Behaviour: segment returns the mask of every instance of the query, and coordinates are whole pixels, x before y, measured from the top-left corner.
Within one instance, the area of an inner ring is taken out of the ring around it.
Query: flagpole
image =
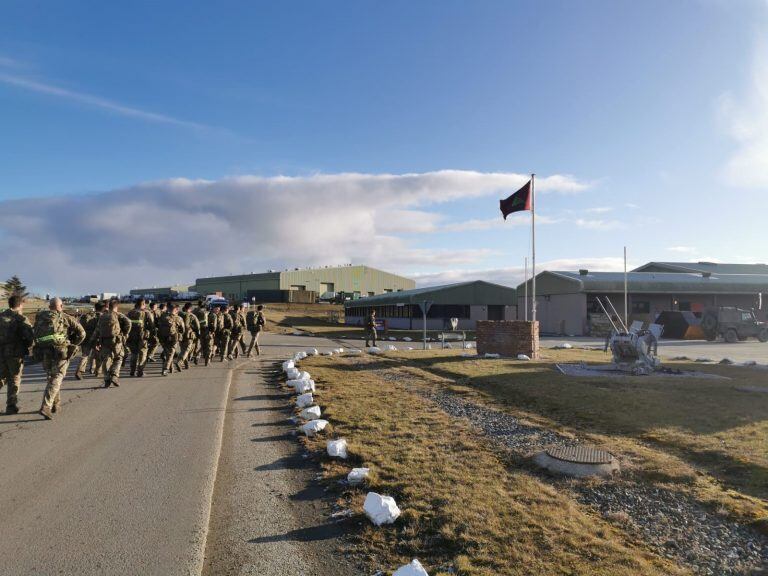
[[[532,257],[532,321],[536,323],[537,313],[536,288],[536,260],[535,237],[535,187],[534,182],[535,178],[535,174],[531,173],[531,217]]]
[[[528,319],[528,258],[526,255],[525,260],[524,285],[524,319],[527,323]]]

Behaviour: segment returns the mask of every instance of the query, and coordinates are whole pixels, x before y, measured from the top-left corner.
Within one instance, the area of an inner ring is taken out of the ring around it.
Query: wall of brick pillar
[[[539,323],[522,321],[478,321],[476,330],[477,342],[477,351],[480,356],[489,353],[493,353],[508,357],[515,357],[519,354],[524,354],[533,359],[539,359]]]

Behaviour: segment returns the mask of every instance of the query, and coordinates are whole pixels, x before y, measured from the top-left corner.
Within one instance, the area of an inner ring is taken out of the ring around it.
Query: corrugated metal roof
[[[433,286],[383,294],[346,302],[344,306],[374,306],[400,303],[407,304],[417,304],[425,300],[434,301],[438,303],[469,304],[493,304],[516,305],[516,292],[514,288],[477,280],[438,286]]]
[[[694,293],[698,294],[713,293],[754,294],[768,291],[768,274],[712,274],[709,278],[701,274],[687,273],[675,273],[629,272],[627,276],[629,291],[635,293]],[[556,272],[545,272],[541,274],[552,274],[574,282],[574,292],[624,292],[624,274],[619,272],[590,272],[584,276],[578,272],[558,271]]]
[[[709,272],[715,274],[768,274],[768,264],[754,263],[756,264],[745,264],[725,263],[703,262],[650,262],[632,271],[635,272],[667,272],[671,273],[678,272],[690,272],[694,273]]]

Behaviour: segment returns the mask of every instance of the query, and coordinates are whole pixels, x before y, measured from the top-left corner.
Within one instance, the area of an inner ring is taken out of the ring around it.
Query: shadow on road
[[[344,534],[344,528],[338,524],[323,524],[317,526],[290,531],[286,533],[260,537],[250,540],[249,543],[255,544],[292,541],[297,542],[313,542],[337,538]]]

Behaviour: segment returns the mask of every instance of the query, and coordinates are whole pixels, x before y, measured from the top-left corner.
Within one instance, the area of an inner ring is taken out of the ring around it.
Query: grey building
[[[516,289],[483,281],[473,281],[460,283],[416,289],[370,297],[345,303],[345,324],[357,326],[361,325],[371,308],[375,308],[378,319],[386,321],[387,327],[393,329],[412,329],[417,330],[423,328],[423,316],[420,306],[426,301],[432,303],[427,316],[427,330],[440,330],[450,328],[450,318],[459,318],[459,329],[474,329],[478,320],[515,320],[517,311]]]
[[[706,271],[701,273],[633,271],[627,274],[629,321],[653,322],[659,313],[666,310],[700,312],[711,306],[735,306],[755,310],[760,318],[766,318],[762,295],[768,292],[768,274],[717,274]],[[624,313],[624,273],[582,271],[578,272],[546,271],[536,276],[537,298],[537,316],[542,334],[562,334],[578,336],[604,332],[607,320],[597,302],[597,297],[608,298],[623,319]],[[525,284],[518,287],[519,310],[524,311],[523,295]]]
[[[411,289],[415,287],[415,281],[408,278],[362,265],[350,266],[309,268],[278,271],[269,271],[264,273],[198,278],[193,289],[202,295],[215,294],[219,293],[231,301],[248,300],[254,298],[260,302],[272,302],[295,301],[308,302],[327,292],[345,292],[353,298],[358,298]]]
[[[655,272],[715,274],[759,274],[768,275],[768,264],[744,264],[718,263],[701,261],[699,262],[651,262],[632,270],[635,272]]]

